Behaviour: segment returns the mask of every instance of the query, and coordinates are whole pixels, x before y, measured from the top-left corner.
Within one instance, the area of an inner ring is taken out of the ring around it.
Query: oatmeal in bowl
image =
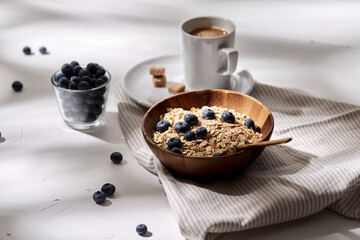
[[[239,146],[246,144],[260,142],[262,137],[260,132],[260,128],[256,128],[253,120],[245,114],[242,114],[232,109],[214,106],[210,107],[204,106],[201,108],[192,108],[188,110],[181,108],[169,108],[165,114],[161,115],[153,133],[153,139],[157,146],[170,151],[188,156],[203,157],[213,157],[227,155],[236,153]],[[177,148],[173,151],[173,141],[178,141]]]
[[[190,91],[174,95],[159,102],[149,109],[143,118],[141,128],[145,141],[152,152],[160,161],[163,165],[172,171],[185,176],[202,178],[226,176],[230,174],[236,174],[259,156],[265,147],[259,147],[237,151],[238,147],[246,144],[270,140],[274,125],[273,117],[270,110],[258,100],[247,95],[232,91],[210,89],[212,90],[202,90]]]

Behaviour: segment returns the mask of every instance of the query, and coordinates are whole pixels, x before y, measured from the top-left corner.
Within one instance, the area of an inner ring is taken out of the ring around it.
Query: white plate
[[[165,74],[167,79],[167,86],[173,82],[183,82],[183,73],[181,56],[177,55],[170,55],[150,59],[137,64],[128,71],[121,83],[121,87],[132,100],[139,104],[149,108],[159,101],[167,97],[172,96],[172,94],[168,92],[167,87],[157,88],[152,85],[152,77],[149,73],[150,66],[163,66],[166,70]],[[229,90],[237,91],[241,93],[249,94],[254,86],[254,82],[250,73],[245,69],[239,66],[235,72],[231,77],[231,87]]]

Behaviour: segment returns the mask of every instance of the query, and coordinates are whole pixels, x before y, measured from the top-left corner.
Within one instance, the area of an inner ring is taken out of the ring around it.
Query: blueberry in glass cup
[[[85,66],[80,66],[78,62],[74,61],[73,62],[64,64],[59,71],[58,71],[50,78],[53,85],[57,99],[60,113],[66,124],[75,129],[84,130],[97,127],[103,124],[105,119],[105,109],[111,77],[110,73],[96,63],[90,63]]]

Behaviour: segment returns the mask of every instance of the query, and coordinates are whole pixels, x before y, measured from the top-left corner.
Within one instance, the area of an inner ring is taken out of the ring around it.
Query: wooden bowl
[[[232,175],[237,173],[258,157],[265,147],[254,148],[241,151],[235,154],[216,157],[194,157],[173,153],[168,150],[158,147],[152,138],[152,134],[161,115],[167,112],[167,108],[182,108],[188,110],[192,107],[200,108],[203,106],[215,106],[233,109],[241,113],[247,114],[250,118],[254,120],[255,124],[260,127],[262,135],[262,141],[269,140],[273,131],[274,123],[273,117],[270,110],[263,104],[254,98],[247,95],[232,91],[226,90],[218,90],[212,89],[210,90],[202,90],[190,91],[178,94],[165,99],[157,103],[147,111],[142,121],[142,133],[147,144],[156,157],[160,160],[163,165],[181,175],[195,177],[214,177]]]

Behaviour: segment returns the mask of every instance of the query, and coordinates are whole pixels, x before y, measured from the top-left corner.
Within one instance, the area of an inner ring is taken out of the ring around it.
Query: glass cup
[[[111,78],[110,72],[106,71],[105,75],[108,79],[108,81],[102,85],[88,90],[72,90],[60,87],[55,80],[55,75],[62,70],[58,70],[51,78],[51,82],[54,88],[61,116],[67,125],[75,129],[81,130],[85,130],[93,128],[100,126],[104,124],[105,118],[105,109],[107,101],[109,89],[109,85]]]

